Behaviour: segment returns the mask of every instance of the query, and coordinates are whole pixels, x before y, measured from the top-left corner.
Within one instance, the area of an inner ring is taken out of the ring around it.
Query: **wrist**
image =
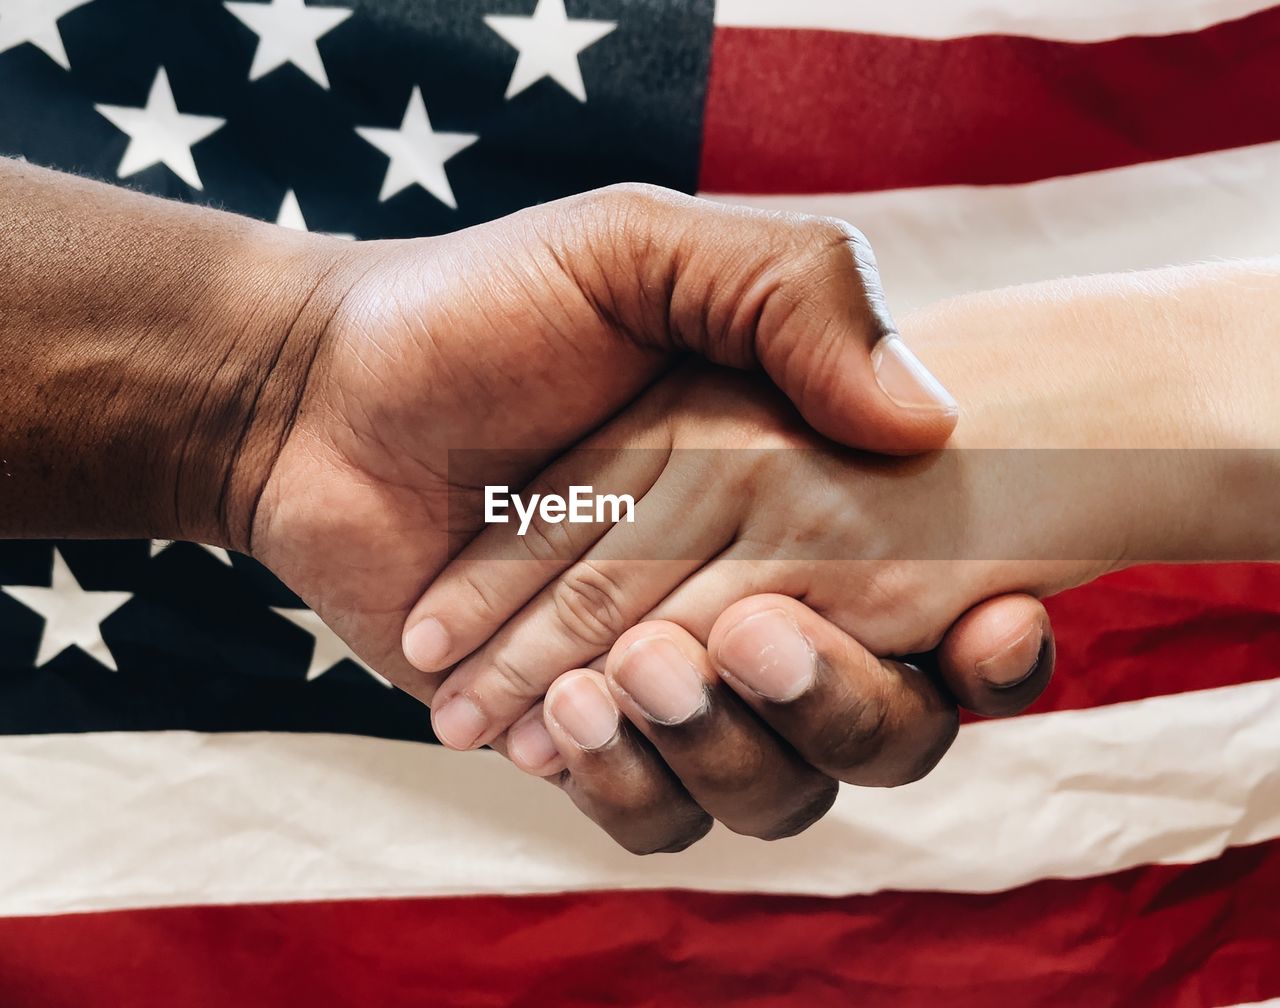
[[[313,237],[257,224],[225,253],[225,282],[197,302],[197,312],[207,307],[207,321],[194,336],[196,352],[189,381],[174,390],[172,398],[181,405],[171,413],[153,410],[152,435],[158,445],[171,448],[173,516],[182,537],[250,553],[254,513],[275,461],[293,425],[311,375],[324,366],[326,326],[341,303],[357,260],[356,247],[336,240]]]
[[[1016,463],[1044,479],[1060,471],[1059,495],[1073,514],[1089,514],[1095,538],[1113,552],[1108,568],[1140,562],[1275,558],[1279,547],[1273,521],[1280,481],[1280,408],[1273,391],[1278,378],[1274,334],[1267,329],[1280,310],[1280,270],[1274,262],[1209,265],[1148,273],[1065,281],[967,297],[904,319],[904,334],[929,367],[956,395],[963,411],[952,447],[1017,449],[1026,456]],[[1042,449],[1073,449],[1056,458]]]
[[[1274,518],[1280,511],[1280,399],[1275,392],[1280,383],[1280,338],[1275,321],[1280,317],[1280,259],[1202,265],[1189,271],[1196,277],[1184,302],[1192,317],[1183,324],[1189,335],[1185,352],[1205,377],[1198,398],[1187,403],[1185,412],[1197,416],[1197,427],[1210,432],[1200,457],[1192,461],[1186,496],[1191,505],[1184,535],[1172,544],[1178,551],[1174,559],[1209,561],[1251,560],[1280,562],[1280,525]]]
[[[5,493],[0,494],[0,535],[23,537],[182,537],[244,549],[258,475],[290,419],[308,369],[313,366],[336,279],[355,247],[217,212],[158,199],[15,162],[0,161],[0,204],[10,224],[0,251],[0,372],[14,377],[0,401],[0,458],[4,459]]]

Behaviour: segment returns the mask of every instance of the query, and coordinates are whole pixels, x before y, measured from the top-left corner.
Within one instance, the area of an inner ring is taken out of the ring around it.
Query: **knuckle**
[[[843,290],[853,284],[858,290],[867,287],[867,277],[876,271],[874,254],[866,237],[854,226],[839,218],[805,215],[792,220],[778,236],[779,251],[787,254],[775,257],[775,270],[768,276],[771,307],[775,316],[785,323],[789,315],[817,323],[820,319],[812,314],[811,292],[833,284]]]
[[[539,564],[547,564],[569,554],[572,548],[572,536],[565,522],[549,522],[542,517],[541,509],[536,507],[522,535],[512,532],[504,542],[503,557],[531,560]],[[564,480],[558,479],[553,470],[543,474],[523,488],[521,492],[524,497],[533,500],[562,493]],[[513,530],[516,526],[508,525],[504,529]]]
[[[580,805],[619,845],[635,855],[678,852],[685,849],[706,835],[715,820],[682,789],[673,789],[672,782],[665,773],[658,772],[637,756],[616,767],[607,782],[597,781],[585,802]]]
[[[617,207],[644,210],[669,201],[675,194],[671,190],[655,184],[642,182],[622,182],[612,184],[596,190],[596,196],[607,205]]]
[[[890,711],[880,691],[873,691],[870,695],[860,698],[850,711],[828,718],[817,740],[816,746],[821,765],[836,770],[842,778],[855,772],[882,753],[887,742]]]
[[[876,300],[880,298],[879,268],[872,245],[863,233],[849,222],[833,217],[810,217],[799,227],[798,238],[808,255],[801,257],[810,280],[822,282],[846,282],[852,280],[866,297]]]
[[[678,821],[664,824],[662,828],[651,834],[615,837],[622,846],[632,854],[646,856],[662,853],[678,853],[688,848],[701,839],[711,830],[714,820],[701,808],[695,808],[680,817]]]
[[[549,682],[544,681],[533,672],[515,663],[505,655],[499,654],[492,657],[488,663],[489,670],[503,686],[503,693],[525,698],[532,698],[541,696],[549,686]]]
[[[517,538],[529,559],[540,564],[551,562],[564,555],[570,548],[570,537],[564,523],[549,523],[539,517],[531,521],[524,535]]]
[[[732,752],[717,752],[713,758],[702,760],[696,768],[683,771],[691,790],[698,794],[735,795],[757,790],[759,781],[770,769],[764,752],[754,745],[746,751]],[[687,729],[694,726],[687,722],[679,728]]]
[[[628,626],[622,607],[622,593],[618,584],[598,566],[584,560],[565,573],[554,587],[552,597],[556,615],[562,627],[571,638],[601,652],[608,649]]]
[[[457,587],[462,599],[462,609],[474,617],[482,621],[492,620],[499,615],[496,592],[483,577],[480,570],[460,572]]]
[[[848,221],[832,216],[810,216],[803,219],[799,227],[800,239],[807,244],[816,248],[837,250],[843,253],[851,251],[860,259],[871,250],[870,243],[862,232]]]
[[[654,184],[629,182],[615,184],[596,190],[584,197],[590,211],[603,224],[606,234],[628,234],[635,224],[646,221],[664,208],[670,207],[679,194]]]
[[[933,770],[949,750],[957,735],[959,724],[959,711],[954,707],[941,714],[936,728],[925,745],[919,748],[912,759],[908,760],[901,778],[896,786],[906,785],[922,779]]]
[[[800,834],[822,819],[832,807],[838,794],[839,782],[833,779],[824,777],[814,786],[797,796],[786,813],[769,824],[767,828],[753,834],[759,838],[771,842]]]
[[[891,753],[885,753],[883,758],[865,763],[859,768],[852,768],[841,778],[861,786],[885,788],[899,787],[916,782],[929,774],[949,749],[957,734],[959,723],[958,710],[953,707],[948,710],[940,710],[922,730],[918,729],[909,739],[900,740]]]

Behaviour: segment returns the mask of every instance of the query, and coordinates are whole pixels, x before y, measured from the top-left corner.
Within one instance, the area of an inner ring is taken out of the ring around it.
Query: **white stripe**
[[[1205,259],[1271,256],[1280,249],[1280,142],[1017,185],[984,187],[954,186],[840,195],[710,196],[717,200],[841,217],[860,227],[874,246],[890,303],[901,312],[958,293],[1070,275],[1146,268]]]
[[[719,26],[824,29],[932,39],[941,39],[983,34],[1007,34],[1077,42],[1096,41],[1134,35],[1166,35],[1194,31],[1270,8],[1273,0],[912,0],[898,3],[885,0],[716,0],[715,21]]]
[[[837,895],[884,889],[994,891],[1049,877],[1085,877],[1151,862],[1199,862],[1228,847],[1280,836],[1280,679],[1075,712],[1062,712],[966,726],[947,760],[925,781],[896,791],[845,789],[830,817],[799,838],[769,845],[719,831],[681,856],[639,859],[614,848],[550,785],[521,775],[494,754],[456,754],[425,745],[329,735],[148,733],[22,736],[0,739],[0,804],[4,857],[0,859],[0,914],[28,914],[134,906],[621,887],[676,887]]]

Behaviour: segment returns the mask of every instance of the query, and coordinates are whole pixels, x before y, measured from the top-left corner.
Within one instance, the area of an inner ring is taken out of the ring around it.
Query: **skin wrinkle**
[[[572,311],[567,303],[568,295],[561,291],[561,280],[566,273],[567,264],[552,241],[545,241],[541,247],[550,254],[552,263],[559,272],[559,276],[545,266],[535,257],[531,265],[538,271],[539,286],[543,289],[551,292],[561,310],[563,318],[554,320],[547,315],[543,318],[554,332],[564,332],[564,319],[572,316]],[[612,317],[605,305],[592,295],[588,284],[579,284],[575,293],[587,300],[591,307],[608,328],[621,332],[621,328],[616,319]],[[560,342],[572,350],[576,349],[571,342],[561,338]]]
[[[525,535],[518,537],[517,541],[527,551],[529,559],[542,563],[552,561],[563,553],[570,531],[566,523],[554,523],[544,522],[538,514],[530,523]],[[543,496],[549,493],[556,493],[556,488],[538,480],[521,491],[521,495],[531,499],[534,495]]]
[[[216,505],[219,523],[227,540],[243,544],[240,550],[252,554],[252,539],[256,515],[268,478],[295,423],[307,390],[312,372],[322,348],[328,326],[342,306],[341,297],[335,301],[324,323],[315,334],[301,334],[302,341],[310,348],[303,352],[300,372],[293,382],[294,392],[283,402],[279,432],[274,436],[275,448],[269,452],[261,477],[250,477],[250,487],[244,520],[240,520],[232,513],[237,509],[233,497],[238,465],[247,445],[255,434],[266,389],[290,346],[299,335],[299,326],[321,291],[331,280],[344,263],[336,260],[317,276],[310,289],[305,293],[272,354],[261,369],[261,376],[249,398],[248,410],[241,429],[234,439]],[[266,437],[273,438],[269,430]]]
[[[633,252],[633,264],[637,276],[649,280],[642,283],[641,289],[648,295],[650,286],[657,286],[658,292],[656,318],[652,319],[658,326],[657,331],[668,333],[675,347],[680,348],[687,346],[687,342],[679,329],[674,313],[675,294],[677,278],[686,271],[689,254],[684,234],[670,248],[666,269],[658,271],[658,281],[654,284],[654,261],[662,258],[652,229],[647,229],[644,233],[643,244]],[[656,302],[651,295],[647,302],[652,305]]]
[[[257,488],[250,490],[250,501],[245,522],[245,551],[252,553],[252,537],[261,500],[271,473],[296,424],[318,365],[321,361],[330,328],[343,307],[343,297],[338,297],[321,324],[318,336],[310,341],[312,347],[302,363],[300,373],[294,382],[295,391],[292,400],[285,404],[283,423],[275,436],[274,449]],[[287,331],[280,351],[269,365],[261,387],[254,398],[254,406],[249,423],[251,423],[263,391],[286,345],[291,342],[301,321],[315,302],[319,292],[331,282],[342,266],[336,261],[320,277],[307,295]],[[372,268],[371,263],[362,274],[358,274],[350,290],[360,283]],[[237,441],[237,449],[232,458],[237,458],[240,447],[247,441],[247,436]],[[224,487],[224,501],[232,479],[230,473]]]
[[[845,348],[840,338],[832,338],[828,335],[832,328],[838,324],[834,319],[828,318],[821,323],[821,333],[813,348],[808,348],[810,353],[819,354],[815,364],[801,368],[796,378],[800,392],[798,398],[804,403],[821,401],[827,397],[838,360]],[[783,366],[787,373],[795,374],[797,370],[793,365],[796,355],[794,349],[784,360]]]
[[[681,749],[702,749],[723,754],[721,759],[700,764],[682,761],[677,772],[684,785],[704,806],[719,811],[718,819],[733,832],[771,841],[794,835],[816,822],[831,806],[838,791],[837,782],[810,770],[798,781],[790,765],[780,772],[775,753],[757,745],[735,751],[732,745],[738,739],[708,730],[715,719],[725,717],[723,701],[700,717],[700,722],[687,722],[663,732],[659,726],[654,732],[670,739]]]
[[[684,288],[681,281],[688,276],[687,230],[681,224],[682,210],[679,201],[645,186],[624,186],[624,202],[619,205],[616,233],[627,234],[628,240],[621,249],[613,249],[614,254],[629,255],[627,265],[640,280],[639,318],[626,329],[635,345],[657,349],[686,350],[692,345],[683,323],[684,313],[677,308]],[[653,301],[653,289],[664,295],[657,316],[646,310]]]
[[[774,841],[790,838],[804,832],[823,818],[833,806],[839,794],[838,781],[827,780],[824,787],[808,800],[801,803],[795,811],[777,823],[770,832],[754,834],[761,840]]]
[[[620,301],[613,287],[612,276],[613,271],[602,261],[601,242],[597,240],[587,242],[588,256],[594,271],[593,281],[578,284],[578,288],[588,300],[609,329],[621,335],[636,345],[640,345],[634,330],[628,327],[616,309]],[[597,297],[593,291],[597,283],[603,286],[605,294],[603,298]]]
[[[736,307],[725,323],[726,331],[721,337],[721,343],[729,342],[728,332],[741,331],[759,356],[763,349],[760,344],[761,334],[764,330],[764,319],[780,295],[781,282],[776,271],[765,260],[756,263],[740,285],[742,294],[729,300]],[[790,314],[797,308],[792,298],[780,319],[772,320],[778,332],[785,331]],[[784,351],[782,368],[787,368],[787,355]]]
[[[593,269],[593,279],[580,281],[576,286],[576,291],[590,306],[596,315],[610,331],[636,342],[634,335],[613,308],[617,303],[609,283],[609,271],[601,263],[599,249],[609,241],[588,228],[584,244]],[[561,275],[546,286],[561,298],[558,279],[583,272],[571,267],[560,247],[575,244],[575,237],[564,234],[558,226],[553,226],[551,235],[542,239],[541,247],[551,254],[552,261]],[[602,299],[595,291],[596,284],[604,284],[607,295]],[[604,228],[606,235],[612,229]],[[607,212],[610,205],[603,204]],[[544,281],[550,274],[544,273]]]
[[[594,792],[587,803],[601,809],[612,833],[631,853],[642,855],[661,853],[677,853],[686,849],[709,832],[713,824],[712,818],[685,795],[678,782],[665,769],[648,778],[649,784],[621,788],[614,799],[603,799]]]
[[[863,295],[868,305],[872,317],[876,322],[878,331],[873,336],[873,341],[898,332],[897,328],[886,300],[877,261],[872,247],[862,233],[854,228],[854,234],[849,238],[849,243]]]
[[[802,347],[793,334],[806,330],[798,320],[803,316],[812,314],[813,308],[809,302],[796,296],[796,291],[806,289],[824,289],[830,278],[824,273],[818,273],[814,262],[808,260],[808,269],[816,271],[808,273],[798,264],[792,267],[798,275],[780,277],[774,274],[765,290],[750,333],[758,355],[764,352],[759,345],[760,334],[766,331],[789,334],[788,340],[775,339],[772,344],[772,352],[778,372],[797,382],[796,403],[801,406],[816,401],[812,391],[815,382],[830,386],[834,372],[830,365],[831,358],[839,355],[843,340],[829,340],[828,334],[832,326],[837,324],[836,318],[828,314],[818,322],[821,327],[816,338],[809,337]],[[822,353],[823,357],[811,366],[795,367],[796,356],[815,352]]]
[[[194,428],[205,405],[213,395],[213,389],[219,375],[227,369],[236,347],[232,342],[227,347],[222,357],[213,370],[213,377],[204,386],[184,434],[180,435],[180,457],[192,457],[196,455],[194,448]],[[179,465],[174,479],[173,502],[173,510],[179,533],[184,532],[181,521],[185,466]],[[226,512],[228,484],[230,477],[229,468],[216,507],[220,527],[226,532],[229,528]]]
[[[582,559],[557,580],[552,596],[561,624],[573,638],[598,650],[610,647],[627,627],[618,599],[623,593],[620,586],[598,565]],[[543,687],[539,686],[530,691],[535,697]]]
[[[504,660],[501,655],[489,662],[489,667],[497,678],[509,689],[515,692],[533,696],[540,695],[541,685],[531,681],[520,667]],[[455,695],[465,695],[483,709],[483,696],[473,691],[464,690],[440,701],[445,703]]]

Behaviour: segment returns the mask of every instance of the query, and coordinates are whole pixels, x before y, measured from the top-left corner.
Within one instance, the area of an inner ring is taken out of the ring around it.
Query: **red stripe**
[[[706,107],[700,189],[726,193],[848,192],[928,185],[1014,183],[1280,139],[1280,7],[1182,36],[1128,38],[1085,44],[1006,36],[979,36],[939,41],[813,30],[719,28],[715,33]]]
[[[1091,880],[1042,882],[997,895],[901,894],[831,899],[665,892],[603,893],[541,897],[488,897],[167,909],[0,920],[0,1002],[8,1008],[299,1006],[340,1006],[503,1005],[804,1006],[999,1006],[1200,1006],[1230,1004],[1280,995],[1280,842],[1233,850],[1215,861],[1191,867],[1149,867]]]
[[[1050,599],[1047,604],[1058,639],[1058,663],[1053,682],[1031,712],[1085,708],[1163,695],[1280,677],[1280,564],[1234,564],[1191,566],[1149,566],[1118,573]]]

